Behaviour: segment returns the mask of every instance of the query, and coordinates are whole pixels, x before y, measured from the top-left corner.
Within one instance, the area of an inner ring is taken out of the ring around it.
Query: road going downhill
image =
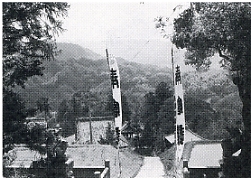
[[[139,172],[135,178],[165,178],[166,176],[164,169],[164,167],[159,157],[145,157],[144,160],[143,165],[139,171]]]

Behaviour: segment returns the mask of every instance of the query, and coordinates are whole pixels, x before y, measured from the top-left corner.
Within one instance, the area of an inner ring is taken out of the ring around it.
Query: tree
[[[147,147],[152,149],[154,145],[154,139],[156,135],[155,133],[156,129],[157,114],[156,105],[156,98],[154,93],[153,92],[149,92],[144,96],[144,100],[143,109],[141,115],[141,121],[144,125],[144,129],[142,133],[142,136],[140,140],[140,146],[147,146]]]
[[[160,128],[159,127],[160,121],[158,118],[158,112],[159,112],[161,107],[167,99],[168,98],[172,96],[172,91],[171,93],[170,88],[167,83],[163,82],[161,82],[156,86],[155,93],[151,92],[147,93],[145,96],[145,100],[144,109],[142,113],[143,122],[151,122],[153,127],[156,129]]]
[[[151,149],[153,149],[154,145],[155,137],[153,128],[151,124],[151,122],[146,122],[144,129],[142,133],[142,137],[140,139],[140,147],[142,147],[146,146]]]
[[[56,44],[54,39],[56,34],[63,31],[62,23],[59,19],[66,16],[68,5],[67,3],[38,3],[32,2],[28,3],[22,2],[16,3],[3,3],[3,85],[5,89],[9,89],[17,85],[24,87],[25,80],[34,75],[42,75],[43,68],[41,65],[43,60],[52,59],[56,53]]]
[[[10,91],[7,91],[9,92],[4,95],[3,96],[3,119],[4,117],[3,127],[4,133],[9,134],[13,133],[14,132],[20,127],[20,123],[22,122],[26,115],[25,114],[25,109],[24,104],[19,95],[14,93]],[[5,118],[9,118],[7,119],[5,121]]]
[[[75,122],[78,115],[76,115],[74,105],[75,107],[74,99],[68,100],[64,99],[60,104],[58,110],[58,115],[57,122],[61,125],[63,133],[63,136],[68,136],[74,133],[75,133],[76,126],[76,122]]]
[[[159,111],[162,105],[163,105],[167,98],[172,97],[173,95],[170,89],[170,85],[169,87],[168,84],[165,82],[160,82],[157,86],[155,90],[156,101],[155,102],[157,111]]]
[[[147,93],[144,97],[144,101],[142,114],[141,118],[142,116],[142,122],[145,123],[151,120],[151,118],[154,119],[158,118],[157,117],[157,113],[155,101],[156,97],[155,99],[155,94],[152,92]]]
[[[155,91],[157,102],[158,103],[161,105],[163,104],[165,100],[173,95],[171,91],[170,90],[170,86],[167,86],[169,85],[165,82],[160,82],[157,86]]]
[[[170,88],[167,83],[163,82],[160,82],[156,87],[155,92],[150,92],[146,94],[144,98],[145,100],[143,105],[142,118],[142,123],[143,121],[145,127],[142,135],[141,144],[143,145],[147,143],[147,146],[155,149],[158,150],[163,148],[161,142],[163,139],[163,134],[166,134],[166,123],[168,122],[166,118],[166,113],[163,109],[164,106],[166,106],[166,102],[165,102],[168,98],[172,96],[172,91],[171,93]]]
[[[67,10],[69,7],[67,3],[43,3],[29,2],[31,3],[23,2],[6,2],[2,4],[3,6],[2,16],[3,22],[3,77],[3,94],[4,102],[3,119],[4,127],[3,132],[10,134],[9,131],[13,129],[13,123],[22,123],[25,117],[23,114],[21,101],[19,96],[12,90],[17,86],[25,87],[25,83],[29,77],[36,75],[42,75],[43,68],[42,65],[43,60],[48,60],[53,58],[56,53],[55,35],[63,31],[62,26],[61,17],[65,17],[67,14]],[[15,102],[20,109],[19,111],[16,107],[13,107]],[[11,124],[4,124],[9,123]]]
[[[19,143],[23,141],[23,138],[19,138],[23,136],[24,125],[22,124],[26,116],[25,111],[24,103],[20,96],[12,91],[9,91],[3,95],[3,145],[3,150],[4,152],[8,152],[13,146],[13,142],[15,143]]]
[[[37,107],[40,112],[44,112],[45,120],[46,121],[48,120],[47,116],[48,117],[49,110],[50,108],[49,103],[49,99],[44,97],[41,98],[40,97],[37,101]]]
[[[130,122],[131,120],[131,115],[132,113],[130,109],[129,104],[128,104],[126,95],[122,93],[121,97],[122,107],[122,112],[123,122],[124,124],[126,120],[127,121]]]
[[[158,113],[158,119],[160,123],[159,128],[166,134],[172,134],[175,130],[175,126],[174,128],[175,122],[174,116],[175,118],[174,102],[172,97],[170,97],[164,102],[160,109]]]
[[[115,139],[114,138],[114,129],[113,131],[112,126],[110,122],[109,122],[107,127],[106,130],[106,142],[111,145],[113,144]]]
[[[189,8],[188,8],[181,13],[178,18],[174,19],[174,33],[172,37],[172,41],[176,46],[178,48],[186,48],[187,52],[186,57],[186,63],[195,66],[197,69],[201,67],[207,68],[210,64],[210,57],[217,53],[221,58],[221,64],[229,70],[234,84],[238,86],[239,94],[243,104],[242,113],[243,124],[244,122],[243,138],[241,148],[241,164],[242,169],[241,173],[241,177],[250,177],[251,173],[251,112],[251,44],[251,3],[229,3],[225,2],[221,3],[210,3],[206,2],[204,3],[191,3]],[[163,22],[163,19],[159,19],[159,22]],[[160,23],[160,27],[163,27],[163,23]]]

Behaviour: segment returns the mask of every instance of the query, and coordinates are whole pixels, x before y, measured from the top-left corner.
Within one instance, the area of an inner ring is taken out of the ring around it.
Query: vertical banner
[[[185,142],[185,119],[184,104],[183,85],[182,87],[181,75],[180,66],[178,65],[177,64],[174,68],[173,55],[173,50],[172,53],[172,66],[174,75],[173,76],[174,87],[175,111],[175,115],[176,121],[175,128],[176,132],[175,133],[176,153],[176,162],[179,162],[181,159],[184,147]]]
[[[108,64],[109,66],[111,83],[113,98],[113,111],[115,119],[115,127],[116,133],[117,133],[119,137],[120,135],[122,124],[122,108],[121,99],[120,82],[120,78],[119,71],[116,59],[113,55],[109,55],[108,52],[108,50],[106,50]]]

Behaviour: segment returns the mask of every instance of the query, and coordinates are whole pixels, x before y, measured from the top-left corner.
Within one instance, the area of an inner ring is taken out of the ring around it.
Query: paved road
[[[136,177],[134,178],[163,178],[167,177],[165,175],[164,167],[159,157],[145,157],[144,160],[143,165],[140,170]]]

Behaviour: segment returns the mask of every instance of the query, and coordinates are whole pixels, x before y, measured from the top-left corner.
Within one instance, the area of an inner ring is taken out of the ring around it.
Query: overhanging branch
[[[228,61],[230,61],[230,57],[227,56],[223,54],[221,50],[219,48],[218,50],[220,58],[221,57]]]

